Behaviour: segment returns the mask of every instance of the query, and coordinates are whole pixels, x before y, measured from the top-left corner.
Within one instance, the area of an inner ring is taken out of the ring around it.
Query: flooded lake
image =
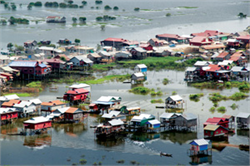
[[[210,158],[191,158],[187,155],[187,151],[190,147],[189,143],[194,139],[203,138],[203,131],[202,124],[210,117],[219,117],[225,114],[236,115],[241,111],[247,112],[249,105],[249,97],[243,100],[237,101],[228,100],[219,102],[219,106],[225,106],[227,111],[224,114],[217,111],[213,112],[208,111],[214,105],[208,98],[209,93],[218,92],[228,96],[239,91],[237,88],[221,90],[218,88],[201,90],[188,86],[183,80],[184,72],[180,71],[165,70],[160,71],[150,71],[147,73],[148,79],[144,84],[145,87],[159,89],[163,92],[163,96],[153,97],[149,95],[136,95],[127,91],[131,88],[131,84],[126,84],[119,82],[110,82],[98,85],[91,85],[91,98],[93,102],[103,95],[122,96],[122,104],[130,106],[139,106],[144,113],[149,113],[155,115],[157,119],[166,109],[156,109],[155,106],[160,104],[151,104],[149,100],[157,98],[165,99],[175,91],[185,99],[184,113],[189,112],[196,114],[198,117],[198,123],[197,130],[192,132],[170,132],[151,134],[130,134],[126,137],[122,137],[115,140],[100,141],[95,139],[94,130],[90,125],[98,125],[98,115],[89,115],[82,123],[76,124],[54,124],[47,134],[36,136],[9,136],[5,133],[15,133],[22,130],[22,123],[18,121],[12,125],[2,126],[1,143],[1,163],[4,165],[8,164],[13,165],[42,165],[70,165],[78,162],[83,158],[87,160],[87,165],[101,162],[102,165],[118,165],[117,160],[124,160],[124,165],[131,165],[131,161],[135,161],[141,165],[188,165],[203,161],[207,164],[216,165],[249,165],[249,152],[242,151],[234,147],[222,147],[214,148]],[[39,98],[43,101],[55,100],[56,97],[62,96],[68,88],[68,84],[56,84],[59,88],[58,92],[51,93],[48,86],[40,93]],[[248,144],[249,140],[249,131],[237,130],[235,134],[229,136],[227,141],[231,144],[239,145],[240,144]],[[128,69],[114,69],[105,74],[125,74],[133,72]],[[199,102],[189,101],[189,94],[204,93]],[[172,153],[173,158],[160,157],[160,152]],[[163,85],[162,80],[167,77],[170,81],[168,85]],[[239,107],[234,111],[230,106],[235,102]],[[29,99],[28,97],[22,99]]]
[[[11,25],[1,26],[1,35],[0,48],[6,49],[7,43],[11,42],[15,44],[21,45],[28,40],[51,40],[54,44],[61,38],[67,38],[73,41],[78,37],[81,41],[81,45],[95,46],[106,38],[111,37],[125,38],[130,40],[147,41],[151,38],[154,38],[156,34],[167,33],[172,33],[182,35],[190,35],[191,33],[200,32],[206,30],[217,30],[225,32],[232,32],[243,31],[249,24],[249,17],[240,20],[237,16],[240,11],[250,16],[249,5],[249,1],[241,0],[236,1],[234,0],[202,0],[204,1],[196,0],[135,0],[137,1],[129,0],[124,1],[118,0],[104,0],[102,5],[95,5],[94,1],[86,1],[89,3],[82,9],[58,8],[34,7],[30,10],[27,10],[28,3],[26,0],[12,1],[7,2],[15,2],[17,6],[16,11],[4,9],[4,5],[0,5],[1,19],[8,19],[12,16],[19,18],[25,18],[31,21],[29,25]],[[65,16],[67,20],[66,24],[49,24],[44,21],[47,16]],[[86,24],[75,25],[72,21],[72,17],[87,17]],[[105,15],[115,16],[116,20],[96,22],[96,17]],[[110,10],[108,11],[103,10],[105,5],[109,5],[110,7],[119,6],[119,11]],[[81,0],[74,0],[75,4],[81,5]],[[103,32],[100,27],[104,23],[106,26]],[[137,6],[141,9],[139,12],[133,11]],[[166,13],[171,13],[171,17],[165,17]],[[23,7],[18,7],[21,2]],[[63,1],[55,0],[59,3]]]
[[[144,83],[144,87],[159,89],[163,92],[163,96],[152,97],[148,95],[136,95],[127,91],[132,88],[131,84],[124,84],[120,82],[110,82],[98,85],[91,85],[91,100],[94,101],[103,95],[121,96],[123,105],[142,107],[143,112],[153,114],[157,118],[166,110],[154,108],[159,104],[150,104],[151,99],[164,99],[169,96],[175,91],[185,99],[184,112],[192,112],[198,116],[198,122],[197,131],[184,133],[178,132],[171,132],[151,134],[130,134],[126,137],[115,140],[99,141],[95,139],[94,130],[89,125],[98,125],[98,119],[96,115],[89,115],[82,123],[73,125],[54,124],[47,134],[36,136],[10,136],[6,134],[19,132],[23,128],[22,121],[18,121],[11,125],[1,126],[1,165],[80,165],[80,159],[87,159],[86,165],[91,165],[95,163],[101,165],[188,165],[192,164],[215,165],[249,165],[249,152],[242,151],[234,147],[219,147],[213,150],[212,158],[191,158],[187,155],[187,151],[190,147],[189,142],[197,138],[203,138],[203,130],[202,125],[209,117],[219,117],[225,114],[236,115],[240,112],[249,112],[249,98],[238,101],[227,100],[219,102],[219,106],[226,106],[226,112],[222,113],[216,111],[212,112],[208,111],[214,104],[208,100],[209,93],[219,92],[223,95],[229,96],[238,91],[238,88],[226,89],[222,90],[218,87],[200,90],[189,86],[184,82],[184,72],[168,70],[148,71],[147,76],[148,80]],[[5,49],[8,42],[21,45],[28,40],[51,40],[53,44],[61,38],[67,38],[73,41],[79,37],[82,45],[95,46],[102,40],[108,37],[117,37],[132,40],[146,41],[161,33],[173,33],[181,35],[188,35],[193,32],[200,32],[208,29],[229,32],[243,31],[249,24],[249,17],[240,20],[237,16],[240,11],[250,16],[249,1],[241,0],[153,0],[128,0],[124,1],[118,0],[104,0],[102,5],[97,5],[92,1],[87,0],[88,4],[84,9],[68,9],[37,7],[27,10],[28,1],[24,0],[14,1],[7,1],[17,3],[17,11],[7,10],[0,4],[1,19],[7,19],[11,16],[31,19],[30,25],[12,25],[0,26],[0,49]],[[37,97],[42,101],[49,101],[63,96],[69,85],[65,84],[53,84],[59,87],[58,92],[50,92],[48,85]],[[249,144],[249,131],[236,130],[236,133],[228,137],[228,142],[235,145],[244,144]],[[54,16],[66,16],[67,24],[45,24],[45,17]],[[116,16],[116,20],[104,22],[106,26],[105,30],[101,32],[100,23],[95,21],[95,17],[104,15]],[[72,17],[87,17],[86,25],[73,25]],[[132,74],[130,69],[109,70],[106,74]],[[204,93],[199,102],[189,101],[189,94]],[[119,6],[119,11],[103,11],[104,5]],[[160,152],[172,153],[173,157],[160,157]],[[168,78],[171,82],[164,86],[162,82],[163,78]],[[234,110],[230,107],[234,103],[238,104],[238,108]],[[135,6],[141,8],[139,12],[134,11]],[[75,4],[80,4],[82,0],[74,0]],[[171,17],[165,17],[166,13],[171,13]],[[124,160],[124,163],[117,163],[118,160]],[[99,77],[106,73],[98,73]],[[24,4],[19,9],[19,3]],[[27,96],[24,100],[31,98]],[[185,6],[194,8],[185,8]],[[59,2],[63,1],[53,0]]]

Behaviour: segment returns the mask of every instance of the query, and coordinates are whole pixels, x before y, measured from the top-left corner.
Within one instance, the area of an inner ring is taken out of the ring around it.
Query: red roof
[[[208,36],[206,37],[211,36],[215,36],[223,34],[223,32],[219,32],[215,30],[206,30],[206,31],[198,33],[193,33],[190,35],[195,36]]]
[[[58,105],[62,105],[66,104],[64,103],[59,100],[53,100],[55,101],[43,102],[40,104],[46,106],[44,105],[48,106]]]
[[[88,93],[89,91],[85,89],[81,88],[80,89],[76,89],[67,91],[66,93],[69,94],[77,94]]]
[[[49,63],[65,63],[65,62],[59,59],[45,59],[42,61]]]
[[[245,35],[247,36],[240,36],[235,39],[239,40],[250,40],[250,35]]]
[[[68,61],[70,60],[70,58],[64,54],[57,54],[55,57],[55,59],[63,57]]]
[[[206,37],[202,36],[198,36],[194,37],[194,38],[190,40],[190,43],[211,43],[211,41],[209,41]]]
[[[225,121],[226,119],[227,118],[219,117],[212,117],[215,119],[222,119],[220,120]]]
[[[222,58],[226,57],[229,53],[224,51],[225,52],[220,53],[217,57],[218,58]]]
[[[241,57],[241,56],[232,56],[232,58],[231,56],[229,60],[233,61],[237,61],[242,58]]]
[[[67,111],[64,112],[67,113],[75,113],[76,109],[77,110],[79,109],[77,108],[70,107]]]
[[[209,65],[210,69],[205,70],[208,71],[212,72],[220,70],[222,68],[218,65],[211,64]]]
[[[180,38],[180,36],[176,34],[158,34],[160,35],[156,35],[156,37],[160,37],[171,38],[176,38],[176,39]]]
[[[122,38],[108,38],[103,41],[108,41],[121,42],[126,42],[128,41]]]
[[[224,121],[218,118],[208,118],[206,122],[203,124],[217,124],[222,121],[222,122]]]

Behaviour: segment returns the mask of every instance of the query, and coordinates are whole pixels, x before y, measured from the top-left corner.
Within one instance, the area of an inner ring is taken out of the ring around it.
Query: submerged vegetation
[[[201,99],[200,98],[204,96],[204,94],[202,93],[198,93],[200,94],[190,94],[189,96],[190,100],[197,102]]]
[[[139,86],[140,87],[135,87],[129,90],[129,92],[136,94],[140,94],[145,95],[149,94],[151,90],[150,89],[145,87]]]
[[[229,99],[233,100],[237,100],[235,101],[239,100],[244,99],[249,96],[242,92],[235,92],[234,94],[228,97],[226,96],[224,96],[219,93],[215,93],[209,94],[209,100],[215,103],[216,103],[223,100],[231,100]]]
[[[42,82],[40,81],[32,81],[34,82],[30,82],[29,84],[25,85],[30,88],[36,88],[40,90],[38,91],[42,91],[43,90],[42,86]]]
[[[7,93],[5,94],[4,92],[4,95],[11,95],[15,94],[19,97],[30,97],[32,95],[29,93]]]
[[[163,103],[165,102],[161,99],[153,99],[152,98],[151,103]]]
[[[165,86],[166,85],[169,83],[169,80],[166,78],[164,78],[162,82]]]

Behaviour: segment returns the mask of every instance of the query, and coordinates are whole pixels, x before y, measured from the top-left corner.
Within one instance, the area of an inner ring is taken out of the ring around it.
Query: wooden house
[[[205,128],[204,126],[204,138],[209,138],[222,137],[227,135],[228,131],[228,129],[223,127],[219,125],[215,125],[209,124],[208,125],[207,124]]]
[[[106,60],[112,60],[112,56],[109,52],[103,51],[101,51],[98,53],[101,57],[101,61]]]
[[[50,68],[46,65],[37,61],[13,61],[8,65],[12,68],[20,71],[22,75],[23,74],[25,75],[40,76],[44,76],[50,73],[51,72]]]
[[[189,143],[191,146],[189,150],[190,152],[190,156],[201,155],[208,155],[210,150],[210,153],[212,149],[212,145],[210,140],[202,139],[196,139]]]
[[[36,45],[37,47],[37,41],[35,40],[30,40],[25,42],[24,43],[24,48],[27,50],[25,51],[33,49]],[[26,53],[28,53],[27,51]]]
[[[124,122],[122,120],[118,119],[114,119],[112,120],[107,122],[103,124],[99,124],[95,130],[95,134],[98,139],[104,139],[110,137],[112,137],[122,132],[122,130],[123,132],[125,128],[124,126]]]
[[[217,45],[206,45],[202,46],[199,48],[199,52],[206,52],[204,51],[213,52],[224,51],[226,47],[227,46],[219,44]]]
[[[53,71],[57,70],[58,71],[63,70],[61,69],[65,69],[65,64],[67,63],[63,61],[60,59],[55,58],[51,59],[47,59],[41,60],[51,66]]]
[[[92,61],[85,56],[76,56],[72,58],[68,61],[73,62],[73,66],[78,66],[76,67],[82,66],[91,67],[93,65],[93,61]]]
[[[2,103],[1,107],[4,108],[13,108],[14,105],[19,103],[22,101],[20,100],[12,99],[8,101]]]
[[[71,103],[76,103],[74,104],[80,103],[85,101],[85,98],[86,100],[89,92],[89,91],[82,88],[78,88],[80,89],[69,90],[64,94],[63,98],[65,101],[69,101]]]
[[[181,107],[182,109],[184,101],[183,98],[178,95],[172,95],[174,96],[169,96],[169,97],[165,99],[165,103],[167,108],[172,107],[170,108],[174,107],[172,108],[177,108]]]
[[[176,41],[178,43],[184,43],[185,42],[185,38],[182,37],[176,34],[158,34],[157,36],[156,34],[156,38],[158,38],[160,40],[165,40],[169,42],[172,41]]]
[[[140,44],[140,47],[148,51],[152,51],[153,50],[153,46],[151,44],[145,43],[147,44]]]
[[[250,120],[250,113],[245,112],[241,112],[236,116],[237,118],[237,124],[239,128],[249,128]]]
[[[137,73],[133,73],[131,76],[131,80],[136,81],[143,81],[147,79],[145,79],[146,77],[143,73],[139,72]]]
[[[0,108],[1,126],[2,125],[12,121],[12,119],[14,119],[18,118],[18,110],[17,112],[15,108]]]
[[[140,107],[128,107],[128,108],[126,108],[126,112],[124,112],[125,113],[130,115],[137,115],[140,114]],[[123,113],[123,112],[122,113]]]
[[[147,66],[144,64],[137,64],[134,68],[134,72],[141,72],[145,74],[146,72],[147,74]]]
[[[186,114],[182,114],[176,117],[175,120],[175,127],[180,128],[190,128],[194,126],[197,126],[197,116],[191,113],[184,113]]]
[[[89,109],[90,113],[100,113],[99,109],[97,104],[92,103],[90,104],[89,105]]]
[[[44,58],[49,58],[54,57],[59,54],[61,54],[64,52],[61,50],[56,48],[50,47],[42,46],[40,47],[36,50],[38,54],[39,53],[43,53],[44,54]]]
[[[65,61],[69,61],[70,59],[67,55],[63,54],[58,54],[53,58],[56,59],[60,59],[64,61],[65,59]]]
[[[28,100],[28,101],[35,105],[36,109],[36,110],[39,114],[40,116],[41,111],[41,107],[42,101],[41,100],[37,98],[38,99],[34,99]]]
[[[218,55],[218,56],[214,58],[214,60],[219,61],[223,62],[221,61],[225,60],[229,60],[231,56],[229,53],[230,52],[224,51],[223,52]]]
[[[114,57],[116,57],[114,58],[118,60],[123,59],[127,59],[132,58],[132,54],[130,52],[126,51],[119,51],[117,52],[116,52]]]
[[[209,124],[214,125],[219,125],[225,127],[223,128],[228,128],[229,126],[229,122],[226,118],[214,117],[212,118],[208,118],[204,124],[203,122],[203,127],[207,127],[205,126]]]
[[[46,116],[46,118],[48,118],[53,121],[60,122],[60,121],[64,121],[64,113],[71,107],[62,107],[64,108],[59,108],[53,111],[53,112]]]
[[[111,111],[108,113],[104,113],[102,116],[103,119],[104,117],[105,121],[109,121],[113,119],[120,119],[124,121],[126,120],[126,118],[125,114],[123,114],[119,111]]]
[[[165,125],[163,126],[166,127],[174,127],[175,125],[175,119],[181,114],[171,113],[164,113],[160,115],[160,120],[161,124]]]
[[[240,45],[239,40],[235,39],[228,39],[227,42],[227,46],[230,47],[234,47],[232,48],[236,47],[239,47]]]
[[[25,117],[29,115],[30,115],[36,111],[36,107],[35,104],[31,103],[33,102],[26,101],[22,101],[19,103],[14,105],[13,107],[17,109],[16,110],[19,112],[19,116],[21,117]]]
[[[146,125],[147,123],[147,128],[149,131],[150,132],[154,132],[159,131],[161,123],[159,123],[161,122],[156,119],[152,120],[147,121]]]
[[[96,99],[98,100],[92,103],[95,104],[98,106],[98,110],[99,110],[106,111],[104,110],[108,111],[113,105],[120,104],[121,100],[121,97],[113,96],[102,96],[98,99]]]
[[[166,45],[164,43],[168,44],[166,43],[168,42],[164,40],[160,40],[157,38],[152,38],[147,42],[154,47],[155,46],[156,47]]]
[[[12,95],[0,96],[0,105],[2,105],[2,103],[7,102],[11,100],[15,100],[13,99],[17,100],[21,99],[15,94]]]
[[[69,107],[69,109],[67,109],[64,113],[64,120],[66,121],[73,122],[82,120],[83,116],[83,111],[81,109],[77,108]]]
[[[10,63],[10,58],[8,56],[4,55],[1,55],[0,53],[0,65],[6,65]]]
[[[66,54],[73,53],[81,54],[85,54],[94,53],[94,49],[93,47],[83,46],[67,46],[69,47],[65,47],[66,51]]]
[[[117,48],[115,49],[120,49],[128,44],[125,44],[126,40],[127,42],[128,40],[121,38],[108,38],[106,39],[102,41],[101,40],[101,45],[104,46],[111,46]]]
[[[196,36],[190,40],[189,43],[191,46],[200,46],[207,45],[211,45],[212,41],[210,38],[202,36]]]
[[[246,45],[250,43],[250,35],[245,35],[247,36],[240,36],[235,38],[240,41],[243,45]]]
[[[92,63],[100,63],[102,58],[102,56],[101,56],[97,53],[89,53],[87,56],[87,58],[91,60],[92,61],[94,62]]]
[[[147,57],[147,51],[140,47],[135,47],[131,49],[130,52],[132,54],[132,58],[135,59],[143,59]]]
[[[74,84],[70,86],[69,87],[70,90],[79,89],[84,88],[82,89],[88,90],[89,94],[91,91],[91,86],[87,84],[83,83],[79,83],[81,84]]]
[[[49,114],[55,110],[59,108],[61,108],[66,107],[66,103],[62,102],[59,100],[53,100],[55,101],[43,102],[41,104],[41,110],[42,114],[48,115]]]
[[[24,127],[25,131],[28,129],[35,131],[40,130],[42,130],[52,127],[52,124],[50,120],[49,119],[42,116],[38,116],[40,117],[34,117],[30,119],[23,122]]]
[[[130,123],[132,124],[129,126],[132,126],[136,128],[140,128],[145,126],[149,120],[154,120],[155,118],[155,116],[150,114],[140,114],[139,116],[135,116],[131,119]]]

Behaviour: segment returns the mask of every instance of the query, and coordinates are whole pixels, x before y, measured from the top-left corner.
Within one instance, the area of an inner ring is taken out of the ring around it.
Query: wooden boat
[[[240,151],[241,150],[249,151],[249,145],[240,144],[239,147]]]

